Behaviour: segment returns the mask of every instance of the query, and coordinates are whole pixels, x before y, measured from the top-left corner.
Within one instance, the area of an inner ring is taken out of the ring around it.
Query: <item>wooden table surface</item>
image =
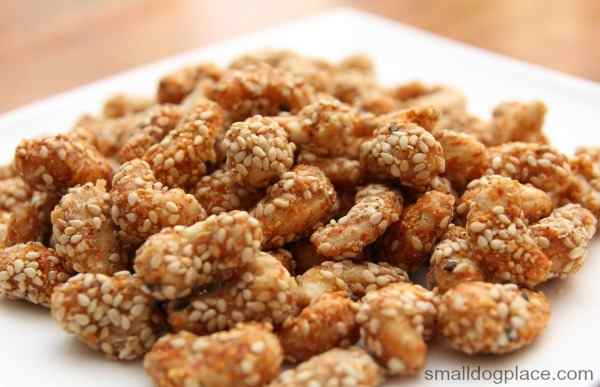
[[[22,105],[140,64],[151,62],[166,56],[255,30],[274,23],[312,14],[336,6],[349,6],[375,13],[449,37],[504,54],[600,82],[600,1],[596,0],[360,0],[315,0],[293,1],[261,0],[246,1],[224,0],[52,0],[2,0],[0,6],[0,113]]]

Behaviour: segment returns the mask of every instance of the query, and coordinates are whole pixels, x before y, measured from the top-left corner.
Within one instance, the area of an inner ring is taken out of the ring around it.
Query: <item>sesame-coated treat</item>
[[[17,172],[14,167],[14,163],[12,162],[8,164],[6,164],[0,165],[0,180],[8,179],[17,176]]]
[[[17,147],[15,154],[15,167],[23,179],[34,189],[42,191],[63,191],[72,186],[88,182],[93,182],[100,178],[110,181],[111,169],[109,162],[93,147],[85,143],[70,138],[64,135],[31,140],[23,140]]]
[[[158,307],[154,300],[142,290],[142,283],[140,279],[126,271],[122,271],[109,276],[103,274],[81,273],[71,278],[65,283],[56,287],[52,295],[51,310],[53,318],[66,330],[88,346],[103,353],[107,357],[122,360],[132,360],[140,357],[150,349],[161,332],[162,318]]]
[[[185,330],[199,334],[206,334],[234,327],[237,323],[253,321],[267,322],[279,327],[288,317],[298,315],[299,309],[297,283],[280,261],[269,253],[258,252],[253,260],[238,277],[216,289],[205,292],[199,292],[187,299],[177,300],[170,303],[168,309],[168,322],[175,331]]]
[[[329,220],[332,215],[336,201],[336,193],[331,183],[323,173],[318,168],[304,165],[298,165],[291,170],[283,174],[278,182],[268,188],[266,195],[251,211],[251,215],[258,219],[262,225],[264,236],[264,248],[272,248],[282,246],[286,243],[296,240],[310,233],[321,224]]]
[[[254,387],[265,386],[278,375],[283,358],[281,347],[269,324],[240,324],[231,330],[200,337],[188,332],[166,335],[158,341],[144,359],[144,367],[157,387]]]
[[[174,129],[179,122],[183,114],[182,108],[178,105],[166,104],[157,105],[147,110],[143,119],[138,124],[139,130],[132,134],[122,146],[119,151],[118,157],[120,161],[125,162],[137,158],[142,158],[146,152],[151,146],[160,141],[172,130]]]
[[[215,81],[221,78],[221,69],[213,63],[204,63],[194,66],[187,66],[177,70],[162,77],[159,82],[156,96],[158,103],[169,103],[178,104],[182,102],[186,96],[192,92],[198,83],[205,79]]]
[[[118,238],[118,231],[111,218],[110,211],[111,203],[109,194],[106,190],[106,181],[99,180],[95,183],[88,183],[70,188],[67,194],[63,196],[59,203],[51,213],[54,247],[57,252],[65,259],[64,264],[70,270],[82,273],[101,273],[109,275],[115,272],[126,269],[128,265],[128,256],[122,251]]]
[[[0,248],[2,248],[6,247],[5,242],[6,235],[9,221],[11,217],[11,213],[8,211],[4,210],[0,210]]]
[[[572,177],[570,166],[567,157],[551,146],[533,143],[513,142],[490,148],[489,147],[490,167],[486,174],[497,174],[513,178],[523,183],[529,183],[549,194],[556,205],[566,198]]]
[[[456,111],[464,111],[466,107],[466,97],[462,92],[455,88],[449,86],[437,85],[435,86],[422,86],[422,89],[415,95],[410,98],[406,99],[402,102],[401,106],[405,108],[416,108],[428,106],[434,106],[440,113],[445,114]],[[397,89],[396,94],[401,93]]]
[[[178,188],[169,189],[161,183],[157,181],[149,165],[140,159],[135,159],[122,165],[114,177],[110,193],[112,202],[111,215],[114,222],[120,229],[120,237],[125,241],[135,245],[141,243],[150,236],[169,226],[180,225],[189,225],[206,218],[206,213],[193,196]]]
[[[449,130],[436,131],[436,138],[442,146],[446,163],[446,168],[444,176],[448,178],[456,190],[462,191],[467,184],[471,181],[482,176],[487,171],[489,164],[489,160],[487,148],[472,135]]]
[[[366,349],[385,369],[388,374],[397,375],[411,375],[416,373],[424,367],[426,361],[427,347],[425,341],[432,337],[437,313],[437,299],[434,293],[418,285],[407,283],[395,283],[378,290],[369,293],[362,299],[356,319],[359,324],[361,337]]]
[[[455,197],[438,191],[429,191],[418,198],[416,202],[406,207],[399,221],[391,225],[383,237],[377,244],[378,255],[381,259],[410,272],[417,270],[429,256],[436,242],[445,232],[454,215]]]
[[[505,177],[494,178],[488,185],[482,187],[477,195],[473,198],[473,202],[467,214],[465,227],[469,235],[475,258],[480,259],[484,269],[494,281],[511,282],[532,287],[548,279],[552,262],[542,251],[531,234],[522,206],[522,199],[519,182]]]
[[[336,157],[347,156],[350,148],[355,147],[356,138],[355,133],[361,131],[362,122],[357,111],[351,107],[327,95],[320,95],[317,100],[306,106],[295,116],[279,117],[279,120],[290,135],[290,139],[302,149],[320,156]]]
[[[222,109],[214,102],[204,99],[196,104],[181,120],[177,126],[167,134],[160,142],[153,145],[146,151],[143,158],[151,167],[157,179],[167,185],[185,188],[194,186],[207,171],[206,163],[215,161],[216,157],[214,149],[216,139],[223,130],[224,120]]]
[[[386,263],[358,262],[348,260],[339,262],[327,261],[313,267],[297,278],[301,293],[302,301],[306,304],[327,292],[345,291],[354,299],[359,299],[369,292],[383,287],[389,284],[399,282],[408,282],[408,276],[404,270]]]
[[[333,348],[340,347],[344,348],[353,345],[358,339],[358,326],[356,322],[356,312],[358,308],[357,304],[350,300],[345,292],[335,292],[331,293],[325,293],[321,295],[304,308],[298,316],[290,317],[284,322],[281,328],[277,333],[285,354],[286,360],[293,363],[305,361],[311,357]]]
[[[303,78],[291,72],[272,67],[266,64],[248,65],[242,69],[234,69],[227,72],[207,93],[208,97],[220,104],[227,113],[230,120],[234,122],[243,120],[254,115],[259,114],[266,116],[273,116],[282,111],[297,112],[310,102],[314,96],[314,90],[312,86],[304,82]]]
[[[491,120],[488,124],[488,129],[481,140],[488,146],[498,145],[510,142],[520,142],[544,144],[549,143],[543,131],[543,127],[545,116],[547,109],[546,105],[540,101],[535,101],[526,103],[522,102],[511,101],[500,104],[494,109]]]
[[[317,252],[316,247],[312,244],[308,238],[305,238],[289,244],[285,247],[290,251],[293,256],[295,271],[296,274],[302,274],[312,267],[332,259],[321,255]],[[359,260],[366,260],[364,256]]]
[[[0,209],[7,211],[12,210],[15,206],[24,204],[31,199],[32,191],[28,184],[20,177],[16,176],[0,180]]]
[[[471,281],[484,281],[486,276],[479,264],[479,260],[474,258],[472,249],[468,234],[463,227],[452,224],[448,228],[447,232],[436,246],[431,256],[429,269],[427,275],[427,283],[430,288],[437,288],[442,294],[459,283]]]
[[[88,144],[94,147],[104,156],[110,158],[118,155],[120,149],[127,141],[130,137],[138,132],[140,124],[144,123],[146,119],[146,112],[129,114],[122,117],[111,119],[86,115],[79,119],[68,133],[69,137]]]
[[[397,180],[401,184],[418,189],[427,187],[433,179],[445,171],[445,163],[442,146],[435,139],[432,134],[414,123],[394,122],[379,128],[375,131],[373,138],[363,143],[361,147],[361,163],[366,172],[382,178]]]
[[[550,216],[541,220],[536,224],[529,226],[532,236],[545,254],[552,260],[551,277],[558,277],[563,278],[578,271],[582,266],[586,257],[589,244],[596,231],[597,220],[591,212],[577,204],[568,204],[554,210]]]
[[[371,184],[359,190],[356,195],[356,204],[350,209],[346,215],[336,220],[331,220],[329,224],[320,228],[312,234],[311,241],[316,247],[319,254],[333,258],[355,257],[360,254],[366,246],[370,244],[383,234],[390,224],[397,222],[402,212],[403,198],[399,193],[383,185],[377,184]]]
[[[106,100],[103,106],[103,116],[106,118],[119,118],[130,114],[142,112],[148,108],[154,102],[150,99],[145,97],[124,94],[120,93],[112,96]]]
[[[574,157],[569,158],[569,163],[573,174],[571,180],[571,186],[568,192],[568,198],[564,201],[578,203],[592,212],[596,217],[600,217],[600,173],[599,154],[598,149],[591,147],[582,147],[577,150]]]
[[[30,200],[12,208],[10,218],[7,224],[4,239],[4,246],[11,246],[15,244],[33,241],[44,242],[51,233],[51,228],[50,213],[60,199],[60,195],[54,192],[46,192],[34,191]]]
[[[160,232],[149,237],[137,251],[134,264],[135,270],[153,296],[159,300],[170,300],[187,296],[197,287],[204,287],[229,279],[242,273],[245,267],[254,261],[256,253],[262,242],[262,231],[258,221],[242,211],[232,211],[210,216],[204,220],[187,227],[179,226],[164,229]]]
[[[478,281],[462,283],[447,292],[441,297],[438,309],[438,330],[446,339],[452,348],[467,354],[502,354],[512,352],[531,344],[544,330],[550,316],[550,306],[546,296],[542,293],[519,288],[513,284],[494,284]]]
[[[274,119],[257,115],[240,122],[234,123],[226,133],[223,143],[226,154],[226,168],[230,170],[233,178],[241,185],[253,188],[263,188],[278,180],[279,176],[291,168],[294,163],[295,144],[289,141],[287,133]]]
[[[37,242],[22,243],[0,250],[0,296],[13,300],[20,299],[49,308],[53,288],[68,279],[69,275],[62,262],[53,249],[48,248]]]
[[[231,170],[224,169],[220,169],[215,171],[210,175],[202,177],[194,189],[193,193],[196,199],[208,214],[218,214],[224,212],[238,209],[245,210],[252,208],[262,197],[265,192],[238,183],[234,180]]]
[[[551,197],[545,192],[529,184],[522,184],[512,187],[517,190],[512,193],[520,198],[521,206],[523,214],[529,223],[534,223],[550,214],[554,207]],[[507,178],[499,175],[487,175],[470,182],[457,204],[456,209],[457,217],[465,217],[471,207],[475,198],[483,188],[495,184],[503,184],[508,181]]]
[[[357,347],[347,349],[335,348],[314,357],[300,364],[296,368],[284,371],[268,387],[296,387],[331,386],[376,387],[381,385],[384,381],[382,369],[377,364],[365,351]]]
[[[358,186],[364,180],[365,176],[359,161],[343,157],[335,157],[331,158],[318,156],[308,151],[301,151],[297,158],[297,163],[314,166],[320,169],[329,179],[336,188],[350,188]]]
[[[291,252],[286,249],[282,248],[278,248],[269,252],[268,253],[277,259],[286,269],[291,275],[296,275],[296,262]]]
[[[383,126],[391,124],[395,122],[402,122],[413,123],[436,135],[437,135],[437,123],[440,117],[439,111],[435,107],[426,105],[418,107],[398,110],[382,115],[375,117],[373,125],[378,126]]]

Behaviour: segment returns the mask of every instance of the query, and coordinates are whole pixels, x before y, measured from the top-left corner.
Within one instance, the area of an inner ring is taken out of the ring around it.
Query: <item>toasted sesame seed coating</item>
[[[435,247],[431,256],[429,270],[427,274],[427,281],[430,288],[436,287],[442,294],[459,283],[471,281],[484,281],[486,276],[479,264],[479,260],[473,258],[473,253],[468,234],[463,227],[451,224],[448,228],[446,233]]]
[[[128,360],[139,358],[151,348],[160,333],[161,316],[154,300],[142,290],[142,281],[125,270],[108,277],[104,274],[82,273],[71,278],[65,283],[56,287],[52,295],[51,306],[52,317],[68,332],[75,335],[81,342],[113,359]]]
[[[529,226],[532,236],[545,254],[552,260],[551,272],[550,276],[563,278],[578,271],[582,266],[587,254],[588,246],[596,231],[597,220],[591,212],[577,204],[568,204],[554,210],[550,216],[541,220],[536,224]]]
[[[12,162],[8,164],[0,165],[0,179],[3,180],[18,176],[17,175],[17,172],[14,167],[14,163]]]
[[[72,186],[88,182],[93,182],[100,178],[110,181],[111,173],[111,168],[107,160],[94,148],[85,143],[70,138],[64,135],[31,140],[22,140],[15,152],[15,167],[22,178],[34,189],[42,191],[63,191]]]
[[[146,151],[143,158],[151,167],[157,179],[166,185],[186,188],[194,186],[207,171],[206,163],[215,161],[216,155],[214,150],[216,139],[223,130],[224,120],[222,109],[215,103],[206,99],[202,99],[188,112],[182,118],[178,125],[165,136],[160,142],[153,145]]]
[[[288,141],[288,134],[274,119],[257,115],[240,122],[234,123],[226,133],[223,143],[226,155],[226,168],[230,170],[233,178],[241,185],[253,188],[264,188],[277,180],[281,175],[292,167],[294,163],[295,144]]]
[[[268,249],[282,246],[286,243],[296,240],[310,233],[321,224],[327,221],[332,216],[336,200],[336,193],[331,183],[327,178],[318,168],[299,164],[290,171],[283,174],[278,182],[268,188],[266,195],[251,211],[251,215],[261,222],[265,238],[263,247]]]
[[[253,321],[267,322],[277,326],[281,324],[289,317],[298,314],[299,295],[297,283],[280,261],[269,253],[259,252],[239,276],[218,288],[204,293],[198,292],[188,299],[171,302],[168,309],[169,315],[168,322],[175,331],[185,330],[199,334],[205,334],[234,327],[237,323]]]
[[[436,127],[440,114],[438,110],[435,107],[426,105],[412,108],[398,110],[382,115],[375,117],[375,126],[382,126],[389,125],[395,122],[400,122],[413,123],[436,135]]]
[[[34,191],[30,200],[12,208],[6,228],[4,239],[4,246],[11,246],[20,243],[35,241],[41,242],[46,241],[51,232],[50,213],[60,199],[60,194],[53,192],[46,192]]]
[[[134,113],[138,113],[143,111],[150,107],[153,102],[151,99],[144,97],[119,93],[112,96],[106,100],[103,106],[103,116],[106,118],[119,118]]]
[[[303,302],[307,304],[322,294],[328,292],[345,291],[354,299],[359,299],[369,292],[383,287],[392,283],[408,281],[408,276],[404,270],[386,263],[361,262],[345,261],[336,261],[338,262],[327,261],[311,268],[302,275],[298,277],[298,284],[303,298]]]
[[[166,335],[158,341],[144,359],[144,368],[158,387],[213,387],[264,386],[278,375],[283,358],[281,347],[269,324],[240,324],[231,330],[200,337],[188,332]]]
[[[417,270],[429,256],[436,242],[445,232],[454,215],[454,208],[455,200],[454,196],[437,191],[429,191],[418,198],[416,202],[406,207],[399,221],[391,225],[377,246],[379,258],[410,272]]]
[[[421,127],[413,123],[396,122],[379,128],[375,132],[373,138],[363,143],[361,147],[361,163],[366,171],[382,178],[393,179],[406,186],[417,188],[425,188],[435,177],[444,172],[445,168],[445,163],[442,146],[431,134]]]
[[[54,250],[46,247],[37,242],[22,243],[0,250],[0,296],[13,300],[21,299],[36,304],[49,307],[53,288],[68,279],[69,275],[63,264],[62,259],[58,257]]]
[[[257,114],[268,116],[276,115],[282,111],[296,112],[309,103],[313,97],[314,93],[313,87],[305,82],[303,78],[292,72],[272,67],[264,63],[254,65],[249,65],[241,69],[233,69],[225,73],[221,79],[207,91],[207,96],[221,105],[232,121],[240,121]]]
[[[446,338],[452,348],[467,354],[502,354],[512,352],[531,344],[542,333],[546,326],[550,315],[550,306],[547,299],[543,293],[518,288],[514,283],[505,285],[480,282],[466,282],[458,285],[444,294],[441,298],[439,306],[438,321],[439,332]]]
[[[488,124],[488,129],[481,140],[488,146],[492,146],[512,142],[522,142],[544,144],[549,143],[542,130],[547,110],[546,105],[540,101],[525,102],[509,101],[499,105],[494,109],[491,120]]]
[[[109,275],[127,268],[128,264],[128,256],[122,251],[118,237],[118,231],[111,218],[110,212],[111,204],[110,196],[106,189],[106,181],[99,180],[95,183],[88,183],[70,188],[67,194],[63,196],[60,202],[53,210],[51,216],[54,247],[58,254],[65,258],[64,264],[70,270],[82,273],[101,273]]]
[[[434,293],[418,285],[407,283],[394,283],[366,295],[360,305],[356,319],[360,326],[361,338],[367,350],[385,369],[388,374],[397,375],[409,375],[417,373],[424,366],[426,361],[427,347],[425,341],[432,336],[437,312],[437,300]]]
[[[186,66],[164,76],[159,80],[156,96],[158,103],[168,103],[179,104],[191,93],[199,82],[207,79],[215,81],[221,78],[222,71],[219,67],[212,63],[204,63],[194,66]]]
[[[365,247],[373,242],[383,234],[390,224],[397,222],[402,212],[403,200],[401,195],[395,191],[383,185],[373,184],[362,188],[356,193],[356,204],[350,209],[346,215],[336,220],[331,220],[329,224],[319,229],[312,234],[311,241],[316,247],[319,254],[329,257],[338,257],[342,259],[346,257],[357,257]]]
[[[358,186],[366,178],[359,161],[343,157],[337,157],[331,158],[318,156],[307,151],[303,151],[298,155],[297,162],[299,164],[311,165],[320,169],[329,179],[336,188],[350,188]]]
[[[120,236],[124,241],[134,244],[140,244],[150,236],[169,226],[180,225],[189,225],[206,218],[206,213],[193,196],[178,188],[169,189],[161,183],[157,181],[148,163],[137,158],[121,165],[120,169],[115,175],[110,193],[112,202],[111,215],[114,222],[120,229]]]
[[[164,229],[160,232],[149,237],[137,251],[134,264],[135,270],[154,297],[160,300],[180,298],[188,295],[197,287],[204,287],[229,279],[242,273],[245,267],[254,261],[256,253],[262,242],[262,231],[258,221],[242,211],[232,211],[210,216],[204,220],[187,227],[179,226]]]
[[[345,292],[323,293],[305,307],[298,316],[288,318],[277,333],[285,354],[286,360],[294,363],[301,362],[330,349],[338,347],[345,348],[354,344],[358,339],[358,326],[356,322],[356,312],[358,308],[357,304],[350,300]]]
[[[566,156],[550,146],[531,143],[513,142],[494,147],[489,149],[490,165],[487,174],[497,174],[513,178],[523,183],[529,183],[549,194],[556,205],[565,197],[570,186],[571,170]]]
[[[199,181],[194,189],[194,196],[203,208],[210,214],[218,214],[233,210],[246,210],[252,208],[263,196],[264,192],[236,182],[233,177],[232,170],[220,169],[215,171],[210,175],[205,176]]]
[[[103,156],[111,158],[117,155],[122,147],[132,135],[136,134],[139,130],[139,126],[146,121],[146,111],[143,112],[130,114],[117,118],[107,118],[85,115],[79,119],[68,133],[69,137],[85,143],[97,149]]]
[[[172,130],[176,127],[183,114],[181,107],[177,105],[165,104],[154,106],[146,111],[144,119],[139,122],[138,126],[140,129],[131,135],[119,150],[118,158],[122,162],[128,161],[137,158],[142,158],[146,152],[151,146],[160,141]]]
[[[521,185],[518,181],[503,177],[495,177],[489,184],[482,187],[475,197],[467,215],[466,226],[476,258],[481,260],[484,269],[494,280],[504,282],[512,282],[532,287],[547,280],[550,272],[551,261],[542,251],[531,234],[522,207],[523,198],[520,193]]]
[[[568,190],[567,197],[563,202],[571,202],[578,203],[592,212],[596,217],[600,216],[600,165],[598,162],[598,150],[593,148],[588,147],[578,149],[575,156],[569,159],[569,163],[573,174],[571,178],[571,185]]]
[[[462,190],[471,181],[482,176],[488,168],[489,160],[487,148],[472,135],[448,130],[441,130],[436,133],[436,138],[442,146],[446,163],[445,177],[449,179],[455,189]]]
[[[21,177],[16,176],[0,180],[0,209],[7,211],[9,211],[18,205],[22,205],[30,200],[32,195],[32,190],[30,187]]]
[[[321,386],[326,387],[330,386],[376,387],[383,383],[383,372],[374,360],[362,349],[355,347],[348,349],[333,349],[313,357],[294,368],[283,372],[268,387],[306,387]]]

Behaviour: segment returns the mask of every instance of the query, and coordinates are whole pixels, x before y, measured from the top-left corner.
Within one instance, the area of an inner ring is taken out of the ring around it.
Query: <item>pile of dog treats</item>
[[[0,169],[0,294],[9,299],[21,299],[50,308],[53,319],[82,342],[112,359],[127,360],[143,358],[147,373],[159,387],[293,386],[322,387],[382,385],[386,376],[417,374],[426,364],[428,341],[436,335],[457,351],[469,354],[504,354],[526,347],[542,334],[551,314],[548,298],[535,288],[547,281],[569,277],[582,268],[600,213],[600,148],[581,148],[571,157],[554,148],[542,131],[546,107],[542,102],[502,102],[486,120],[469,113],[464,95],[450,87],[412,82],[388,88],[377,83],[370,59],[357,54],[336,64],[286,51],[264,51],[241,56],[224,69],[208,62],[164,75],[153,98],[118,95],[105,102],[102,115],[84,115],[66,134],[23,140],[15,150],[13,162]],[[411,281],[422,268],[428,272],[426,287]]]

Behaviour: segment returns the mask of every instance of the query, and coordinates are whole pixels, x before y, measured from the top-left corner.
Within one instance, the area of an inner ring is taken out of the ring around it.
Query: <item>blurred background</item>
[[[486,49],[600,82],[600,0],[588,0],[330,0],[279,1],[275,0],[53,0],[0,0],[0,113],[33,101],[138,65],[158,60],[166,56],[226,39],[299,17],[310,15],[337,6],[348,6],[377,14]]]

